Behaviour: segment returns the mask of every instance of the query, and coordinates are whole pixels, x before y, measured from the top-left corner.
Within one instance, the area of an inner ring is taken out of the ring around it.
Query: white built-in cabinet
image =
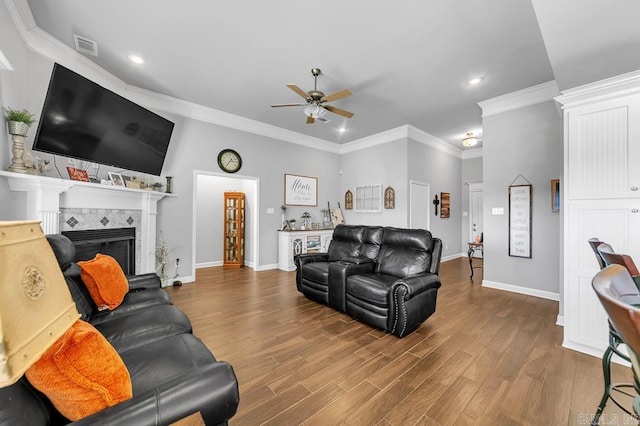
[[[595,256],[587,241],[594,236],[612,245],[615,251],[631,255],[636,261],[640,262],[640,73],[632,73],[567,91],[555,99],[564,106],[564,154],[563,211],[564,245],[563,298],[564,346],[600,357],[608,343],[608,331],[607,316],[591,286],[592,277],[600,270]]]
[[[326,230],[308,230],[278,231],[279,235],[278,268],[284,271],[294,271],[296,267],[293,259],[296,254],[311,253],[324,253],[328,251],[329,245],[332,239],[333,229]]]

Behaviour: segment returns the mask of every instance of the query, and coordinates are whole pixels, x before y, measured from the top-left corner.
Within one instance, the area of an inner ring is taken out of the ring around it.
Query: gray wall
[[[553,101],[538,104],[490,116],[483,118],[484,224],[484,281],[505,284],[559,294],[560,225],[559,214],[551,212],[550,197],[550,180],[561,177],[562,163],[562,139],[563,133],[561,117],[558,109]],[[509,257],[508,252],[508,187],[521,173],[532,185],[532,258]],[[504,215],[491,215],[492,207],[504,207]]]
[[[407,227],[408,221],[407,139],[382,144],[342,155],[340,161],[341,176],[339,198],[335,201],[340,201],[343,211],[345,223],[359,225],[370,225]],[[357,212],[344,209],[344,194],[350,189],[354,196],[354,209],[355,201],[356,187],[361,186],[376,185],[381,183],[383,191],[390,186],[395,189],[396,199],[396,209],[383,209],[379,212],[373,213]]]
[[[196,266],[213,266],[210,264],[221,264],[223,260],[223,245],[224,227],[223,223],[224,197],[224,192],[235,191],[245,193],[245,231],[244,235],[245,247],[245,264],[255,265],[254,251],[255,239],[252,218],[259,213],[255,202],[257,195],[257,184],[255,180],[199,173],[197,177],[197,184],[195,214],[196,220]]]
[[[232,148],[239,152],[243,160],[242,169],[237,173],[241,176],[259,179],[259,206],[257,206],[259,227],[259,259],[252,260],[258,268],[277,264],[277,232],[281,223],[280,207],[283,203],[284,173],[291,173],[318,177],[318,192],[319,206],[306,209],[292,206],[287,212],[288,217],[299,217],[305,209],[315,217],[320,217],[320,208],[330,199],[335,199],[335,190],[338,186],[338,155],[264,137],[188,118],[168,117],[176,122],[174,132],[163,170],[163,175],[173,176],[175,198],[164,199],[159,204],[158,229],[163,231],[166,240],[179,247],[175,252],[189,265],[195,258],[191,247],[195,245],[192,237],[194,196],[194,170],[219,172],[216,159],[219,151],[225,148]],[[267,214],[267,208],[274,208],[274,214]]]
[[[446,192],[450,194],[450,218],[440,218],[440,209],[436,217],[434,213],[433,204],[429,208],[431,230],[432,234],[443,240],[443,257],[461,253],[460,237],[461,205],[461,159],[443,151],[415,141],[410,140],[408,144],[408,179],[429,184],[432,198],[437,194],[440,199],[440,192]],[[407,205],[407,221],[408,219],[408,203]]]

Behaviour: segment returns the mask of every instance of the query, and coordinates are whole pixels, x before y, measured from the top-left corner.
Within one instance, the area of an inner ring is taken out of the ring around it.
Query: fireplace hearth
[[[121,266],[126,275],[135,275],[135,247],[136,233],[135,228],[98,229],[92,230],[62,231],[62,234],[69,238],[73,243],[76,249],[76,256],[75,261],[88,260],[93,259],[97,253],[106,254],[116,259]]]

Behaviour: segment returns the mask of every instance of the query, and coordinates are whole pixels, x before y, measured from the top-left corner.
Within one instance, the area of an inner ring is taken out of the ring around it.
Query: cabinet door
[[[640,96],[629,96],[612,100],[595,103],[573,108],[567,111],[565,118],[568,122],[568,150],[567,154],[568,178],[568,198],[575,199],[625,197],[640,197],[640,133]]]
[[[608,338],[607,316],[591,286],[592,277],[600,270],[596,258],[588,243],[589,238],[595,237],[612,245],[616,252],[628,254],[635,259],[640,259],[640,200],[624,200],[574,201],[567,206],[567,213],[572,219],[572,226],[568,228],[565,253],[566,264],[564,286],[565,345],[572,348],[596,355],[601,355],[601,351],[607,346]]]

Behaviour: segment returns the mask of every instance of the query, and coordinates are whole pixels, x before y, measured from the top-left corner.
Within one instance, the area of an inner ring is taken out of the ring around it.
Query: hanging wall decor
[[[366,186],[356,187],[355,212],[379,212],[382,208],[382,185],[368,185]]]
[[[441,200],[440,217],[443,218],[449,218],[450,216],[450,193],[442,192],[441,193]]]
[[[552,179],[551,182],[551,212],[560,212],[560,179]]]
[[[394,209],[395,207],[395,190],[391,187],[390,186],[385,189],[384,194],[384,208],[387,209]]]
[[[353,193],[349,190],[347,190],[345,194],[345,209],[348,210],[352,210],[353,208]]]
[[[524,184],[511,184],[509,187],[509,256],[517,257],[532,258],[531,249],[532,246],[531,227],[532,186],[530,183]]]
[[[316,177],[312,177],[289,174],[285,174],[285,205],[298,206],[317,206],[318,180]]]
[[[434,213],[436,217],[438,214],[438,206],[440,203],[439,198],[438,200],[438,195],[436,194],[432,203],[434,204]]]

